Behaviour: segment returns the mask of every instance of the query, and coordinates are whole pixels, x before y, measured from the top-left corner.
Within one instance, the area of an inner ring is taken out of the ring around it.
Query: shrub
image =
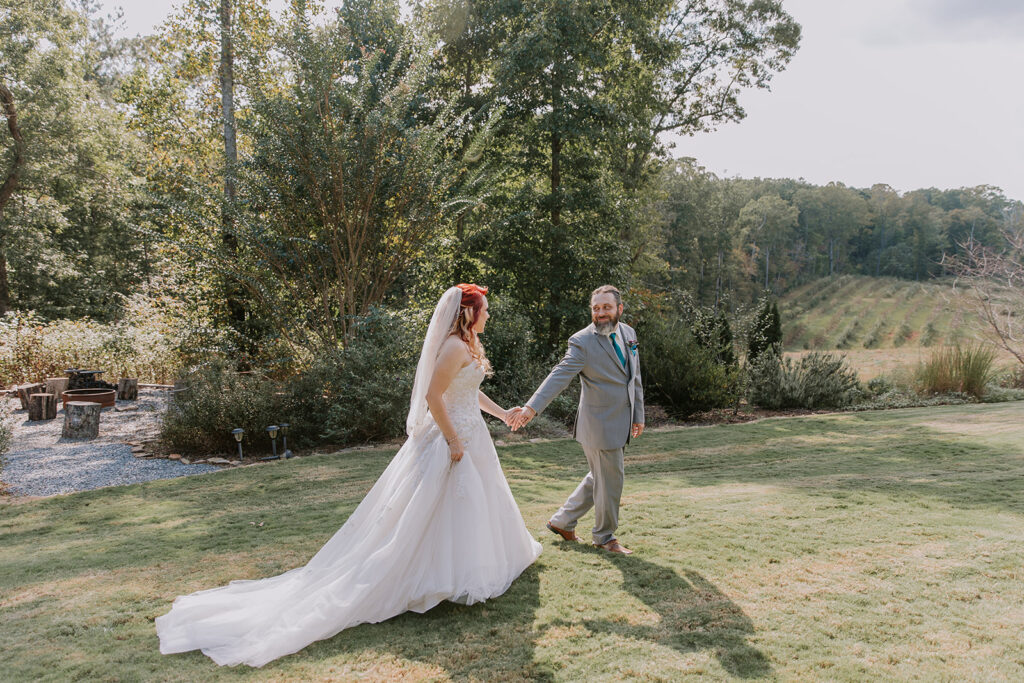
[[[695,341],[704,348],[712,351],[720,364],[727,366],[735,365],[736,361],[732,331],[728,321],[723,312],[715,314],[701,310],[697,310],[691,330]]]
[[[884,320],[880,320],[875,323],[866,336],[863,343],[863,347],[866,349],[874,348],[880,343],[884,324]]]
[[[321,443],[351,443],[403,435],[409,400],[422,334],[420,317],[375,311],[355,324],[356,337],[345,349],[322,351],[305,370],[277,380],[259,372],[241,372],[215,361],[189,372],[183,380],[184,390],[175,395],[163,420],[162,437],[172,447],[193,452],[221,452],[235,449],[230,431],[237,426],[246,430],[246,448],[269,451],[270,444],[264,433],[267,424],[290,423],[289,446],[307,447]]]
[[[752,362],[765,350],[773,345],[781,344],[782,339],[781,326],[777,305],[771,303],[765,297],[763,304],[750,329],[747,341],[748,352],[747,357],[748,361]]]
[[[993,379],[995,354],[993,350],[980,344],[975,345],[947,347],[933,351],[928,360],[921,363],[917,372],[917,383],[919,392],[925,394],[961,393],[980,398],[985,394],[987,384]]]
[[[739,384],[738,370],[735,365],[726,365],[718,361],[716,350],[705,348],[697,343],[689,329],[680,321],[670,322],[665,318],[652,318],[645,322],[643,329],[639,332],[642,375],[646,402],[659,404],[673,417],[684,417],[698,412],[732,405],[736,400]]]
[[[240,427],[245,430],[244,444],[246,449],[269,450],[270,445],[264,429],[269,425],[290,421],[291,416],[283,413],[283,402],[278,383],[259,373],[253,372],[240,373],[218,360],[189,372],[179,383],[179,391],[173,395],[161,425],[161,436],[165,443],[173,449],[197,453],[230,452],[236,448],[230,430]]]
[[[9,405],[7,401],[2,401],[0,404],[0,458],[9,450],[13,437],[13,431],[12,416]]]
[[[860,325],[860,321],[859,318],[854,318],[843,330],[840,334],[837,343],[837,348],[844,349],[850,347],[855,338]]]
[[[910,327],[908,323],[904,322],[899,327],[893,340],[894,347],[899,347],[910,338],[913,332],[912,328]]]
[[[322,435],[325,440],[340,443],[364,442],[377,439],[401,436],[404,432],[414,376],[425,328],[421,321],[403,324],[403,315],[378,310],[356,323],[356,338],[343,350],[326,355],[307,374],[314,379],[311,387],[303,389],[300,396],[294,390],[289,392],[292,406],[303,411],[309,423],[307,406],[314,409],[320,395],[326,402]],[[314,432],[316,426],[310,422],[308,431]],[[315,393],[318,385],[323,387],[321,394]]]
[[[31,312],[11,312],[0,318],[0,383],[7,386],[34,381],[41,381],[47,377],[63,377],[67,368],[85,367],[106,371],[105,380],[114,381],[119,377],[136,377],[145,382],[165,383],[171,381],[187,363],[188,355],[183,349],[183,343],[187,337],[196,335],[198,326],[188,320],[181,306],[172,299],[136,295],[125,299],[123,319],[114,323],[99,323],[88,319],[44,321]]]
[[[805,355],[795,362],[789,358],[782,359],[777,347],[771,347],[752,363],[749,369],[749,400],[753,404],[772,409],[801,407],[810,409],[843,407],[854,402],[859,394],[859,386],[855,373],[847,366],[844,358],[830,354],[815,352]]]
[[[938,331],[932,321],[929,321],[926,325],[921,338],[921,346],[930,347],[937,341],[938,335]]]

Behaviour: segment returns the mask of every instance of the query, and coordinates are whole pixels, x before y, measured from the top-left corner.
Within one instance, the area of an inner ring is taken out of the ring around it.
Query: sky
[[[803,27],[801,46],[786,70],[774,76],[770,91],[749,91],[740,98],[748,116],[739,123],[724,124],[715,132],[671,139],[673,155],[691,157],[720,176],[802,178],[817,185],[835,181],[859,188],[885,182],[901,192],[926,187],[946,189],[986,184],[1000,187],[1011,198],[1024,200],[1024,0],[783,0],[783,5]],[[125,34],[150,33],[169,12],[175,0],[102,1],[106,8],[123,7]],[[327,0],[328,7],[340,5],[340,0]]]

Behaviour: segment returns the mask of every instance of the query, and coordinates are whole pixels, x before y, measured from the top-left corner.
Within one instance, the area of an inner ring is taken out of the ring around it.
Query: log
[[[21,404],[23,410],[27,410],[29,407],[29,397],[34,394],[39,393],[43,393],[45,388],[42,383],[32,383],[30,384],[24,384],[16,387]]]
[[[50,393],[37,393],[30,396],[28,412],[28,420],[33,421],[49,420],[56,418],[56,407],[57,405],[56,396]]]
[[[138,397],[138,378],[122,378],[118,380],[117,389],[117,400],[136,400]]]
[[[68,401],[65,406],[65,417],[62,434],[64,438],[93,438],[98,437],[100,416],[102,407],[99,403],[78,401]]]
[[[57,378],[47,378],[45,384],[45,392],[54,394],[57,402],[60,402],[64,391],[68,390],[69,379],[66,377],[61,377]]]

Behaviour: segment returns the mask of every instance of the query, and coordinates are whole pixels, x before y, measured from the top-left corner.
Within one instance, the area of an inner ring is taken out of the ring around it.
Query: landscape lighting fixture
[[[240,428],[235,428],[231,432],[235,440],[238,444],[238,453],[239,461],[241,461],[243,457],[242,448],[242,442],[244,431],[244,429]]]
[[[262,458],[262,460],[266,460],[279,459],[276,448],[276,440],[279,429],[279,425],[271,425],[266,428],[266,430],[272,441],[272,446],[273,456]]]
[[[280,423],[279,427],[283,443],[283,451],[282,456],[285,460],[291,458],[293,454],[287,447],[287,435],[290,424],[288,423]]]

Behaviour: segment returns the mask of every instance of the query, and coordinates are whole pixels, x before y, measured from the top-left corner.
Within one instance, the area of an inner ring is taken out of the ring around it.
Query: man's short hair
[[[621,292],[614,285],[603,285],[594,290],[591,295],[591,301],[596,296],[600,294],[610,293],[614,296],[617,306],[622,304]]]

